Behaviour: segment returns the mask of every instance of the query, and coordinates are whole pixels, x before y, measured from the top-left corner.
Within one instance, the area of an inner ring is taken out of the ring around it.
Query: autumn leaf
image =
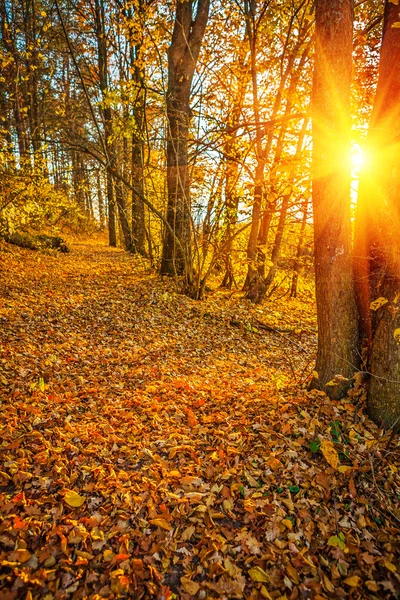
[[[154,518],[149,521],[151,524],[161,528],[167,531],[169,531],[173,528],[172,527],[169,522],[162,518]]]
[[[344,583],[349,586],[352,587],[358,587],[361,583],[362,581],[360,577],[355,575],[354,576],[348,577],[344,580]]]
[[[195,596],[198,592],[200,588],[200,585],[196,582],[187,577],[181,577],[180,581],[184,591],[193,596]]]
[[[324,439],[321,443],[320,449],[325,459],[328,463],[331,466],[335,469],[337,469],[339,465],[339,459],[338,454],[336,450],[332,441]]]
[[[268,575],[261,567],[257,566],[250,568],[248,572],[248,573],[250,577],[253,581],[262,582],[269,582],[270,579]]]
[[[83,505],[85,501],[85,497],[81,496],[76,492],[71,490],[70,490],[65,493],[64,499],[67,504],[71,507],[77,508]]]

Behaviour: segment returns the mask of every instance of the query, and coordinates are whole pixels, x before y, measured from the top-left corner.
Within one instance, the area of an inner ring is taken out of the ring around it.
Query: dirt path
[[[92,243],[75,243],[70,255],[45,255],[8,247],[0,255],[0,385],[1,398],[0,527],[0,597],[5,600],[47,598],[245,598],[326,598],[336,587],[335,598],[355,589],[354,597],[367,597],[377,578],[386,584],[376,583],[379,598],[390,597],[399,579],[392,563],[397,555],[395,499],[398,481],[393,459],[385,455],[375,476],[390,481],[388,512],[382,514],[382,497],[374,513],[368,493],[376,500],[374,485],[360,497],[354,464],[371,466],[368,453],[377,433],[362,415],[355,421],[352,403],[331,403],[322,395],[308,394],[298,386],[310,371],[315,347],[315,320],[309,307],[296,301],[269,302],[259,310],[230,294],[214,291],[202,304],[176,294],[172,283],[143,272],[144,264],[123,252]],[[321,453],[311,453],[310,444],[327,438],[344,468],[330,467]],[[284,336],[252,328],[255,319],[294,330]],[[385,523],[385,540],[376,538],[381,523]],[[361,552],[373,558],[361,562]]]

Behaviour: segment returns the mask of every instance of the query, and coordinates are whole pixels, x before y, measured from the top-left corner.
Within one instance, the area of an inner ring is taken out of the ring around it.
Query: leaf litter
[[[134,598],[172,599],[239,598],[291,599],[304,598],[395,598],[399,590],[400,495],[399,438],[379,430],[364,414],[362,386],[356,384],[349,397],[340,402],[331,401],[321,392],[306,392],[307,378],[312,367],[316,345],[314,305],[311,300],[272,299],[255,309],[237,293],[215,290],[201,303],[176,294],[172,282],[156,278],[138,259],[94,242],[74,243],[72,254],[63,257],[4,247],[0,255],[0,446],[0,597],[4,600]],[[293,327],[285,336],[252,326],[257,321],[275,329]]]

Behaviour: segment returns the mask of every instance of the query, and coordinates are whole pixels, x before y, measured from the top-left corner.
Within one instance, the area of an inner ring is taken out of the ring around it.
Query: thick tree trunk
[[[192,278],[191,226],[190,180],[188,166],[188,135],[191,112],[189,104],[192,81],[209,13],[209,0],[198,0],[195,19],[193,13],[195,4],[194,0],[178,0],[171,45],[168,54],[168,79],[167,102],[168,135],[167,146],[167,183],[168,193],[167,220],[169,227],[165,229],[160,273],[168,275],[184,275],[189,285]]]
[[[324,390],[331,398],[338,398],[342,396],[349,384],[346,380],[351,378],[358,364],[357,349],[357,320],[352,277],[350,203],[350,126],[349,107],[352,57],[353,0],[317,0],[316,11],[316,44],[312,107],[313,129],[313,198],[316,292],[318,327],[318,347],[316,369],[318,375],[313,382],[313,387]],[[337,374],[345,379],[334,384],[330,384]]]
[[[388,0],[385,6],[383,36],[379,70],[379,77],[367,143],[367,163],[361,176],[356,224],[354,262],[356,293],[360,319],[361,343],[367,348],[368,356],[367,369],[370,373],[367,401],[368,412],[377,424],[400,430],[400,313],[399,309],[400,283],[400,169],[399,165],[400,135],[400,50],[399,7]]]

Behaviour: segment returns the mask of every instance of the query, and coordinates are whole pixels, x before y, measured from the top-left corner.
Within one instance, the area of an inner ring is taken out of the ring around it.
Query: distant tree
[[[400,208],[400,177],[399,164],[400,142],[400,27],[399,5],[391,0],[386,0],[378,82],[366,147],[366,164],[361,176],[356,224],[354,262],[357,303],[360,317],[361,342],[367,352],[367,369],[370,374],[367,401],[369,414],[380,425],[400,429]]]
[[[314,74],[312,98],[313,144],[313,200],[316,294],[318,325],[318,346],[316,366],[317,373],[312,385],[325,391],[330,397],[337,398],[343,394],[358,362],[357,349],[357,317],[353,287],[351,247],[350,194],[350,91],[352,65],[353,1],[349,0],[316,0],[316,40]],[[342,381],[333,382],[336,376],[341,376]]]

